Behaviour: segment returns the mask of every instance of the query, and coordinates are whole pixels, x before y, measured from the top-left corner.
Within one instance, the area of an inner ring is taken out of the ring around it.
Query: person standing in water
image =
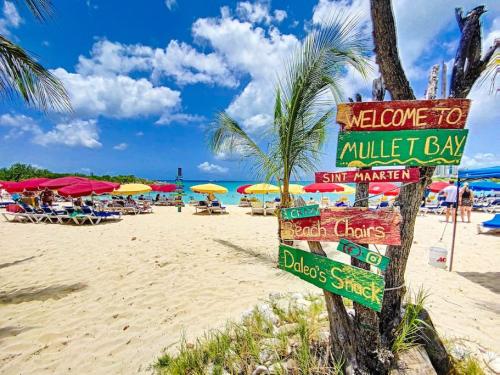
[[[465,183],[463,188],[461,189],[459,199],[460,213],[462,221],[463,222],[465,222],[465,213],[467,216],[467,222],[470,223],[471,221],[471,213],[473,205],[474,198],[472,190],[470,190],[468,183]]]

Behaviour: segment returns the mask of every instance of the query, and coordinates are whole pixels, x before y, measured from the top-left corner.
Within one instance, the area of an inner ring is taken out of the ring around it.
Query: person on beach
[[[52,206],[54,198],[54,195],[52,191],[47,188],[46,188],[41,192],[40,196],[42,204],[43,205]]]
[[[443,204],[446,208],[446,222],[450,221],[449,220],[450,214],[452,215],[452,221],[455,222],[455,215],[457,203],[457,188],[452,180],[449,180],[450,185],[443,189],[440,194],[444,195],[445,199]]]
[[[474,196],[472,190],[470,190],[468,183],[465,183],[463,188],[461,189],[459,197],[460,214],[461,216],[462,222],[465,222],[464,218],[466,213],[467,217],[467,222],[470,223],[471,221],[471,213],[473,205],[474,200]]]
[[[211,202],[217,199],[215,195],[213,193],[209,193],[207,196],[207,200],[210,202]]]

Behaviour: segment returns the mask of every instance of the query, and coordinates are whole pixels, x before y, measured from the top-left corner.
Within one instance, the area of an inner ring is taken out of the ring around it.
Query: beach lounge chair
[[[83,214],[89,216],[89,221],[94,225],[99,223],[103,220],[121,220],[122,216],[121,212],[117,211],[98,211],[93,209],[93,208],[87,206],[83,206],[82,209]]]
[[[223,207],[220,201],[212,201],[210,205],[208,206],[208,210],[209,214],[216,213],[222,213],[220,214],[226,213],[226,207]]]
[[[58,210],[54,208],[49,206],[44,205],[40,207],[46,215],[46,220],[44,221],[51,223],[57,223],[61,224],[72,220],[67,210]]]
[[[492,219],[484,222],[480,224],[478,224],[477,228],[478,234],[489,233],[500,233],[500,214],[496,214]],[[485,230],[487,231],[482,231]]]
[[[17,204],[14,204],[7,207],[6,212],[2,213],[2,215],[5,219],[6,221],[13,222],[35,222],[29,214],[25,212],[25,211],[21,206]]]
[[[427,212],[436,214],[440,215],[444,213],[446,209],[446,206],[443,205],[443,201],[440,201],[435,204],[426,206],[427,210]]]
[[[386,208],[390,206],[389,202],[387,201],[383,201],[379,203],[376,207],[377,209],[380,208]]]
[[[322,197],[321,199],[321,203],[320,203],[322,207],[328,207],[330,205],[330,201],[328,197]]]
[[[255,201],[257,202],[251,202],[251,214],[252,216],[255,214],[261,214],[265,215],[266,213],[263,202],[259,201]]]
[[[195,208],[195,213],[198,213],[198,209],[199,210],[201,211],[199,212],[208,211],[209,205],[210,204],[206,201],[198,201],[198,203],[194,206]]]
[[[19,204],[27,215],[33,223],[39,223],[43,221],[46,221],[48,217],[41,209],[37,209],[32,206],[22,202],[19,203]]]
[[[266,202],[264,215],[275,215],[277,207],[276,208],[276,203],[270,203]]]

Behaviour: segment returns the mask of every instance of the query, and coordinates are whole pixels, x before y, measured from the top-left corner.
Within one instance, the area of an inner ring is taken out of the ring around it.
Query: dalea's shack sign
[[[361,170],[337,172],[315,172],[315,183],[358,183],[381,182],[418,182],[420,175],[419,168],[408,168],[406,169],[394,169],[372,170]]]
[[[384,271],[387,267],[391,259],[376,252],[370,250],[362,246],[349,241],[345,239],[341,239],[338,245],[337,250],[347,254],[357,259],[377,267]]]
[[[470,106],[470,100],[466,99],[438,99],[433,100],[391,101],[345,103],[338,105],[337,117],[336,119],[344,131],[380,131],[403,130],[436,129],[464,129]]]
[[[281,215],[282,219],[287,220],[297,219],[301,218],[316,217],[320,215],[319,205],[315,204],[316,205],[307,205],[298,207],[288,208],[283,208],[281,211]]]
[[[320,209],[320,217],[314,217],[283,221],[281,225],[281,236],[283,240],[298,240],[338,242],[342,238],[361,243],[374,244],[401,245],[399,225],[401,221],[401,216],[398,211],[391,209],[381,209],[375,210],[366,208],[354,207],[352,208],[332,208]]]
[[[419,166],[454,165],[459,165],[464,149],[468,132],[468,129],[454,130],[411,130],[380,132],[339,132],[337,151],[337,167],[363,167],[396,165]]]
[[[279,252],[279,268],[291,273],[308,282],[314,285],[357,302],[358,303],[377,311],[381,311],[384,289],[384,279],[380,276],[374,273],[317,255],[291,247],[284,245],[280,245]]]

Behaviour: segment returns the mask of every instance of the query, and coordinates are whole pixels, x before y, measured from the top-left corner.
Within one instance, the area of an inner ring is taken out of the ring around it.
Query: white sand
[[[243,208],[230,207],[230,214],[222,216],[195,216],[189,206],[180,215],[173,207],[157,208],[153,215],[128,216],[118,223],[81,227],[73,226],[0,223],[0,374],[127,374],[152,372],[148,368],[165,347],[174,349],[183,333],[190,339],[207,329],[220,326],[226,319],[235,318],[272,292],[320,290],[275,268],[277,221],[272,217],[250,217]],[[455,268],[453,274],[427,265],[428,247],[436,243],[443,227],[442,218],[434,215],[417,219],[417,230],[408,268],[408,281],[414,289],[422,284],[431,294],[428,304],[440,332],[449,337],[464,337],[489,350],[500,352],[500,305],[498,298],[500,291],[500,266],[499,237],[476,234],[475,224],[459,224]],[[335,259],[346,259],[330,245],[328,252]],[[492,215],[474,214],[474,223],[488,219]],[[445,239],[447,246],[452,236],[449,225]]]

